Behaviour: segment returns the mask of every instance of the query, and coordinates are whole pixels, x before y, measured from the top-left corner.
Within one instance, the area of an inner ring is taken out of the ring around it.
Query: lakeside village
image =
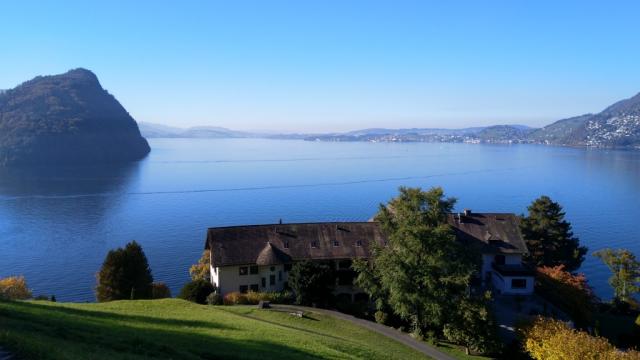
[[[607,359],[639,359],[639,353],[633,350],[640,344],[640,306],[634,297],[639,292],[640,262],[626,249],[606,249],[593,253],[611,269],[614,298],[611,302],[602,301],[595,296],[584,275],[576,273],[588,252],[574,235],[560,205],[545,196],[535,199],[524,216],[508,213],[482,213],[469,210],[454,212],[455,199],[445,197],[443,189],[400,188],[399,195],[381,207],[376,215],[368,222],[286,223],[208,228],[202,257],[190,270],[192,280],[183,287],[178,297],[195,303],[221,306],[259,304],[262,309],[278,304],[293,304],[332,309],[402,330],[437,346],[444,342],[457,345],[468,354],[543,359],[569,351],[567,359],[580,358],[585,354],[609,354]],[[155,283],[141,245],[131,242],[126,247],[110,251],[97,277],[96,296],[98,303],[126,299],[153,299],[171,297],[169,289],[164,283]],[[31,293],[22,277],[0,279],[0,297],[12,300],[31,298]]]

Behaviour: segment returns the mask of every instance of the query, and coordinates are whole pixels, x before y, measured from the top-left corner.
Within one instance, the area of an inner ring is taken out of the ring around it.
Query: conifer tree
[[[150,299],[152,296],[152,285],[153,279],[149,265],[145,254],[138,242],[132,241],[124,247],[109,251],[97,276],[96,299],[100,302],[125,299]]]
[[[528,208],[529,214],[521,220],[521,230],[529,251],[528,259],[537,266],[555,267],[562,264],[566,270],[571,272],[577,270],[584,260],[587,248],[579,245],[579,239],[575,237],[571,229],[571,224],[565,220],[565,214],[561,205],[546,196],[542,196],[534,201]]]

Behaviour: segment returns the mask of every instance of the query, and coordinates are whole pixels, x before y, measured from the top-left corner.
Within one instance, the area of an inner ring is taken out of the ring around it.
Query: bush
[[[596,299],[584,275],[580,274],[575,275],[565,270],[563,265],[555,267],[541,267],[537,268],[537,277],[536,291],[546,299],[565,312],[569,314],[578,327],[587,327],[592,321],[592,315]]]
[[[171,298],[171,292],[169,288],[165,283],[161,282],[155,282],[153,283],[152,284],[152,299],[156,299]]]
[[[223,299],[221,295],[215,292],[209,294],[206,299],[206,303],[209,305],[222,305],[223,303]]]
[[[246,295],[239,292],[232,292],[225,295],[223,301],[224,305],[244,305],[248,304],[248,300]]]
[[[191,281],[185,284],[180,293],[178,297],[182,299],[186,300],[200,304],[205,304],[207,296],[216,290],[214,286],[209,282],[205,280],[201,279],[199,280]]]
[[[376,311],[374,315],[376,323],[382,324],[386,324],[388,321],[388,315],[386,312],[380,311]]]
[[[276,292],[260,292],[250,291],[245,294],[237,292],[232,292],[225,295],[223,301],[224,305],[255,305],[262,301],[268,301],[275,304],[289,304],[293,302],[294,297],[292,293],[288,291]]]
[[[539,317],[529,329],[525,330],[525,349],[533,359],[546,359],[610,359],[615,360],[632,359],[636,359],[640,357],[640,353],[633,351],[621,352],[612,345],[604,338],[592,336],[585,332],[579,331],[572,329],[565,323],[556,320]]]
[[[98,302],[126,299],[150,299],[152,296],[152,285],[153,279],[146,255],[139,244],[133,241],[124,247],[109,251],[97,276],[96,298]]]
[[[9,278],[0,279],[0,299],[9,300],[25,300],[31,298],[32,296],[31,290],[27,286],[25,278],[22,276],[7,277]]]

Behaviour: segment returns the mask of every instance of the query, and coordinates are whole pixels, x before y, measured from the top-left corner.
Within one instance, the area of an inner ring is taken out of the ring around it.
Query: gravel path
[[[328,315],[353,323],[393,339],[423,353],[430,358],[440,360],[456,360],[448,354],[442,352],[422,341],[418,341],[407,334],[390,327],[373,322],[357,318],[353,316],[334,311],[322,309],[288,305],[271,305],[273,309],[287,311],[285,310],[312,312]]]

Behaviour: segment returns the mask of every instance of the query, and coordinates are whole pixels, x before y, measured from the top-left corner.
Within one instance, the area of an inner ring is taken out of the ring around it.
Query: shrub
[[[205,280],[201,279],[199,280],[191,281],[185,284],[182,289],[178,297],[182,299],[186,300],[200,304],[205,304],[208,295],[215,291],[215,287],[209,282]]]
[[[586,277],[582,274],[575,275],[565,270],[563,265],[553,267],[539,267],[537,270],[537,284],[536,289],[542,296],[562,310],[568,313],[579,327],[585,327],[591,323],[592,319],[592,313],[594,309],[595,297],[592,290],[588,284]]]
[[[156,299],[171,298],[171,292],[169,288],[165,283],[161,282],[155,282],[153,283],[152,284],[152,299]]]
[[[224,305],[244,305],[248,304],[248,300],[246,295],[239,292],[232,292],[225,295],[223,301]]]
[[[152,285],[153,279],[147,258],[138,242],[132,241],[124,247],[109,251],[97,276],[96,298],[98,302],[126,299],[150,299],[152,296]]]
[[[215,292],[209,294],[206,299],[206,303],[209,305],[222,305],[223,303],[223,299],[221,295]]]
[[[386,312],[380,311],[376,311],[374,315],[375,319],[376,322],[380,324],[386,324],[388,320],[388,315]]]
[[[31,298],[32,296],[31,290],[27,286],[25,278],[22,276],[7,277],[9,278],[0,279],[0,299],[9,300],[23,300]]]
[[[270,293],[266,292],[259,292],[249,291],[245,296],[248,304],[257,304],[261,301],[271,301],[271,298]]]
[[[541,360],[544,359],[565,359],[569,360],[596,359],[609,359],[613,360],[636,359],[640,358],[640,353],[633,351],[623,352],[618,350],[604,338],[592,336],[585,332],[575,330],[570,328],[567,324],[560,321],[538,317],[533,323],[531,327],[524,331],[525,339],[524,343],[525,349],[532,358]]]

